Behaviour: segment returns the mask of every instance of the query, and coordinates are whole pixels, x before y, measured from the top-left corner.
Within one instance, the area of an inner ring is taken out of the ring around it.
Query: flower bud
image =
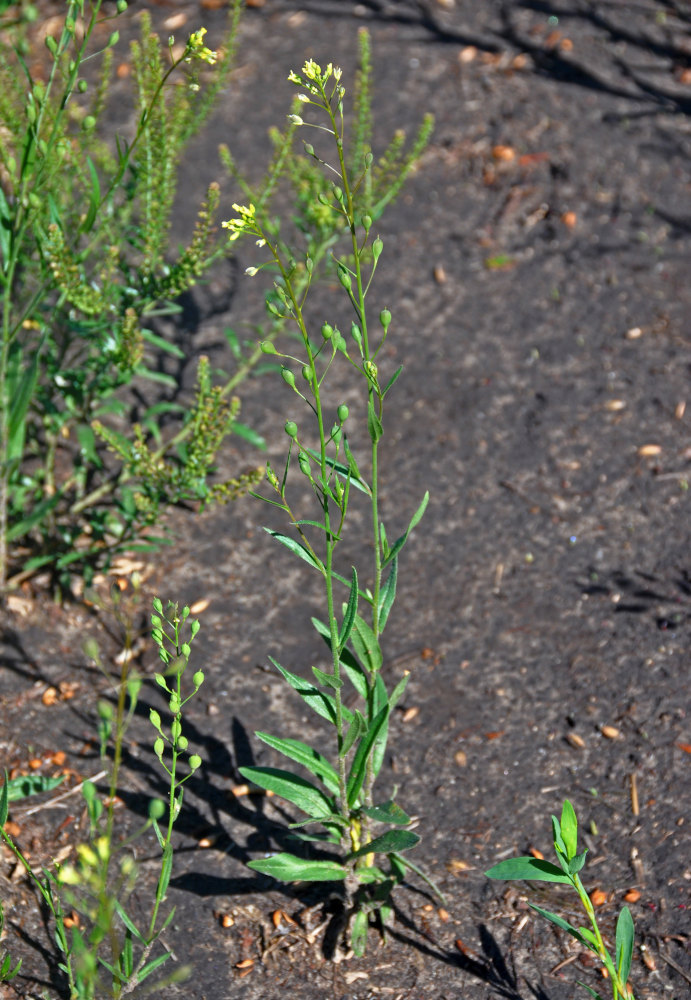
[[[292,371],[288,367],[283,366],[281,370],[281,375],[285,383],[289,386],[294,389],[295,387],[295,377]]]
[[[392,318],[390,311],[387,309],[385,309],[380,312],[379,319],[382,326],[385,332],[387,332],[389,326]]]
[[[297,439],[298,429],[297,424],[293,421],[287,421],[285,425],[285,433],[292,439]]]
[[[349,414],[349,410],[347,404],[341,404],[337,410],[337,414],[340,424],[344,423],[347,419]]]

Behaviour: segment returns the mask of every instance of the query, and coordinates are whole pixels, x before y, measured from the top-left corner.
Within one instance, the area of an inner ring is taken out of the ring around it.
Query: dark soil
[[[346,83],[355,71],[356,29],[365,23],[372,33],[382,144],[397,126],[412,131],[427,109],[438,119],[433,141],[402,197],[384,219],[377,299],[395,314],[388,365],[405,364],[386,422],[383,511],[394,537],[428,488],[433,499],[402,560],[398,598],[386,636],[387,678],[412,671],[404,705],[395,714],[383,783],[419,821],[415,860],[444,890],[446,913],[414,879],[396,895],[396,926],[382,947],[373,929],[367,958],[336,963],[324,959],[329,902],[321,891],[281,887],[247,869],[246,862],[284,844],[284,809],[274,800],[234,795],[242,764],[278,762],[252,735],[255,728],[321,741],[320,728],[266,665],[270,654],[299,672],[322,654],[308,618],[319,611],[317,587],[260,528],[268,512],[249,500],[202,515],[175,514],[176,544],[153,558],[147,590],[188,603],[209,599],[194,657],[208,679],[187,714],[190,743],[204,758],[203,770],[190,782],[179,826],[170,902],[178,908],[163,941],[194,974],[164,995],[197,1000],[332,1000],[491,1000],[566,1000],[579,992],[575,979],[598,982],[575,943],[530,913],[526,899],[573,914],[571,901],[549,890],[490,882],[482,872],[501,857],[551,849],[549,815],[572,799],[590,852],[584,881],[607,894],[600,911],[608,935],[627,891],[641,893],[631,907],[638,937],[631,977],[638,1000],[688,997],[691,815],[688,653],[691,622],[689,377],[691,372],[691,17],[688,4],[659,0],[481,0],[268,1],[245,12],[238,74],[188,164],[181,221],[187,224],[214,168],[216,142],[227,140],[244,166],[265,162],[267,126],[281,122],[291,95],[284,79],[308,57],[342,64]],[[74,781],[100,772],[94,704],[110,690],[80,650],[84,634],[96,634],[107,658],[118,652],[117,631],[106,614],[54,606],[30,591],[5,618],[0,730],[3,764],[26,772],[34,759],[46,774],[59,770],[51,756],[63,750]],[[0,877],[8,924],[5,946],[24,957],[23,973],[1,997],[65,997],[50,938],[26,885],[5,858]],[[198,324],[184,334],[228,368],[222,329],[261,315],[258,285],[240,279],[226,300],[211,287],[194,293]],[[35,799],[11,809],[21,845],[42,862],[85,835],[78,795],[51,806],[27,815]],[[151,746],[148,705],[162,706],[156,685],[148,684],[129,734],[120,796],[134,814],[163,788]],[[267,376],[243,386],[244,419],[265,435],[271,461],[279,463],[294,396]],[[177,4],[153,9],[159,24],[180,11],[217,33],[224,12]],[[142,869],[132,906],[145,905],[153,878],[154,844],[145,838],[138,848]],[[237,442],[226,452],[227,472],[264,460]],[[315,315],[331,315],[330,288],[314,291]],[[139,663],[150,674],[156,659],[147,645]],[[252,261],[250,245],[241,248],[240,273]],[[43,704],[49,687],[58,691],[57,704]]]

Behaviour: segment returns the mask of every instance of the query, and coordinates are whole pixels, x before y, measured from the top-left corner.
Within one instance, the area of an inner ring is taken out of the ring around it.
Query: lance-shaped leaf
[[[272,530],[268,528],[264,528],[270,535],[311,566],[318,569],[321,573],[325,572],[323,565],[320,560],[309,551],[305,545],[290,537],[280,532]]]
[[[380,591],[379,600],[379,627],[381,633],[384,630],[395,598],[396,590],[398,566],[397,557],[394,557],[389,574],[385,582]]]
[[[268,657],[289,684],[315,712],[335,726],[337,717],[335,701],[333,697],[322,691],[310,682],[287,670],[271,657]],[[342,717],[348,724],[352,719],[352,712],[342,705]]]
[[[534,904],[529,903],[530,907],[540,915],[571,935],[583,946],[588,947],[587,942],[580,930],[577,929],[571,925],[563,918],[559,915],[544,909]]]
[[[400,537],[396,541],[388,553],[384,562],[384,567],[389,564],[405,544],[411,532],[421,519],[426,509],[429,499],[429,492],[427,491],[410,521],[406,532]]]
[[[533,880],[557,883],[573,884],[571,878],[558,867],[548,861],[529,857],[509,858],[500,862],[485,872],[486,876],[493,879],[510,880]]]
[[[347,876],[347,869],[341,864],[331,861],[309,861],[288,853],[281,853],[269,858],[253,860],[248,865],[251,869],[273,877],[283,882],[306,881],[341,881]]]
[[[391,823],[398,826],[406,826],[411,822],[410,817],[392,800],[388,800],[387,802],[367,808],[363,809],[363,813],[370,818],[380,822]]]
[[[332,794],[337,795],[339,791],[338,776],[331,764],[319,753],[301,741],[290,739],[282,739],[258,730],[254,736],[295,762],[302,765],[316,777],[320,779]]]
[[[622,985],[626,984],[629,974],[632,960],[634,939],[634,924],[629,909],[624,906],[619,915],[616,928],[616,966]]]
[[[248,766],[239,768],[240,773],[248,780],[292,803],[308,815],[317,819],[330,815],[334,810],[334,804],[320,789],[302,777],[277,768]]]
[[[420,837],[413,832],[408,830],[392,829],[377,837],[356,851],[348,855],[349,860],[375,853],[401,852],[412,848],[420,841]]]
[[[388,717],[389,708],[387,703],[378,713],[373,720],[366,734],[361,738],[355,754],[348,779],[346,794],[348,805],[353,808],[363,784],[367,768],[367,763],[372,747]]]
[[[381,649],[378,641],[371,627],[360,616],[356,615],[350,637],[352,647],[360,662],[370,675],[381,668],[383,660]]]
[[[561,835],[567,856],[570,860],[576,856],[577,852],[577,818],[570,800],[565,800],[563,804],[560,825]]]
[[[341,666],[358,693],[363,699],[367,699],[369,687],[367,677],[359,663],[348,649],[341,650],[340,660]],[[331,638],[329,628],[321,621],[313,617],[311,620],[315,629],[324,639],[330,650],[331,648]]]
[[[352,630],[356,618],[358,601],[358,579],[355,567],[352,567],[352,579],[349,597],[339,635],[339,653],[343,650]]]

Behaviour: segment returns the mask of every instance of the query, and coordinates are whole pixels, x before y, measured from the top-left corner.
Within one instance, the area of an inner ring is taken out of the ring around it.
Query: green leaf
[[[577,874],[583,867],[588,853],[588,848],[582,852],[569,860],[568,869],[570,874],[573,875]]]
[[[560,865],[565,872],[568,872],[568,856],[566,846],[561,831],[560,822],[553,814],[551,818],[552,825],[554,845]]]
[[[12,231],[12,214],[6,196],[1,186],[0,188],[0,263],[3,273],[6,272],[10,256],[10,252]]]
[[[547,861],[528,856],[507,859],[497,864],[485,872],[486,876],[493,879],[510,880],[533,880],[557,883],[573,884],[571,879],[566,875],[555,865]]]
[[[324,572],[324,568],[320,561],[307,549],[305,545],[290,537],[280,532],[272,530],[268,528],[264,528],[270,535],[310,565]]]
[[[392,800],[388,800],[387,802],[367,808],[363,809],[363,813],[370,818],[379,822],[390,823],[400,826],[406,826],[411,822],[410,817]]]
[[[3,792],[9,802],[16,801],[51,790],[59,786],[64,780],[64,776],[52,778],[43,775],[33,774],[31,775],[19,776],[8,781],[3,785]]]
[[[344,683],[342,679],[332,674],[328,674],[315,666],[312,666],[312,670],[315,677],[320,684],[335,690],[340,690]]]
[[[358,693],[362,698],[366,700],[368,696],[369,688],[367,677],[359,663],[348,649],[341,650],[340,660],[341,666]],[[331,638],[329,628],[317,618],[312,617],[311,621],[315,629],[324,639],[329,649],[331,650]]]
[[[343,649],[350,636],[356,617],[358,601],[358,579],[355,567],[352,567],[352,579],[349,597],[339,635],[339,654]]]
[[[172,956],[170,952],[164,952],[162,955],[158,956],[143,966],[139,972],[137,978],[139,984]]]
[[[371,675],[381,668],[383,660],[381,649],[378,641],[371,627],[360,616],[356,615],[350,637],[351,644],[356,655],[367,672]]]
[[[412,517],[405,534],[398,538],[389,552],[383,564],[384,567],[389,564],[405,544],[411,532],[419,522],[424,514],[429,501],[429,493],[427,490],[424,495],[423,499]]]
[[[577,820],[575,812],[572,805],[569,800],[565,800],[563,804],[560,826],[563,841],[568,859],[571,860],[577,853]]]
[[[366,724],[363,717],[360,712],[356,709],[354,716],[344,737],[342,745],[339,753],[339,757],[345,757],[356,741],[365,730]]]
[[[528,903],[533,910],[546,919],[571,935],[583,946],[588,947],[587,943],[581,932],[571,925],[563,918],[559,915],[544,909],[532,903]]]
[[[399,366],[394,373],[387,383],[385,387],[382,392],[382,399],[398,379],[403,371],[403,366]]]
[[[352,465],[347,466],[326,455],[325,462],[327,466],[331,468],[345,479],[349,478],[352,485],[367,495],[371,497],[371,490],[365,481],[361,478],[354,459],[352,459]],[[322,459],[321,453],[313,449],[305,448],[304,450],[321,465]],[[346,444],[345,438],[343,438],[344,444],[344,449],[349,455],[349,449]]]
[[[146,940],[129,917],[118,899],[114,897],[113,902],[116,911],[125,925],[125,926],[130,932],[141,944],[146,945]]]
[[[348,856],[350,860],[373,853],[384,853],[405,851],[413,847],[420,842],[420,837],[412,831],[392,829],[375,838],[355,852],[351,852]]]
[[[348,461],[348,467],[342,466],[346,473],[350,471],[351,481],[356,488],[360,489],[371,497],[371,490],[369,486],[362,476],[360,472],[347,440],[347,436],[343,436],[343,446],[345,455]],[[335,471],[339,471],[338,466]]]
[[[353,761],[347,783],[346,796],[348,805],[351,809],[357,800],[366,775],[367,763],[372,747],[388,717],[389,707],[386,703],[373,720],[367,732],[360,740]]]
[[[34,394],[38,375],[40,351],[43,344],[43,338],[40,344],[32,351],[30,360],[24,358],[24,353],[19,346],[12,354],[11,364],[12,372],[8,377],[10,404],[8,430],[7,461],[11,462],[20,460],[23,456],[26,430],[26,416]],[[15,370],[18,364],[20,370]]]
[[[346,877],[348,870],[341,864],[331,861],[309,861],[288,853],[280,853],[269,858],[250,861],[247,867],[285,882],[304,881],[342,881]]]
[[[334,809],[332,801],[319,789],[310,782],[303,778],[281,769],[266,767],[242,767],[238,769],[243,777],[264,789],[273,792],[296,806],[308,815],[316,819],[322,818],[332,813]]]
[[[371,439],[374,445],[379,441],[383,433],[381,421],[376,413],[373,398],[370,394],[368,401],[367,426]]]
[[[355,956],[362,957],[366,951],[367,937],[369,922],[369,918],[368,913],[363,910],[359,910],[354,915],[351,922],[350,933],[350,941],[352,950]]]
[[[8,811],[8,791],[9,781],[7,772],[5,769],[5,779],[2,788],[0,791],[0,829],[3,828],[7,819]]]
[[[336,726],[336,706],[333,697],[318,689],[315,685],[282,667],[273,657],[268,657],[286,681],[315,712]],[[342,710],[342,719],[349,723],[352,719],[352,713],[343,705]]]
[[[595,1000],[603,1000],[602,996],[588,985],[582,982],[577,980],[575,983],[585,989]]]
[[[380,591],[379,600],[379,624],[380,632],[384,630],[392,607],[395,599],[396,590],[398,565],[396,555],[392,562],[390,573]]]
[[[157,887],[156,894],[157,900],[163,900],[166,894],[172,872],[173,858],[173,849],[172,844],[169,840],[163,847],[163,853],[161,861],[161,871]]]
[[[91,188],[90,192],[89,205],[86,216],[80,228],[80,232],[87,233],[91,231],[101,203],[101,196],[99,178],[93,162],[87,154],[86,160],[91,178]]]
[[[178,359],[183,359],[186,357],[185,353],[178,345],[167,340],[161,336],[148,329],[142,329],[141,334],[143,339],[165,353],[168,353]],[[146,372],[150,375],[152,373]]]
[[[257,431],[241,422],[233,421],[231,428],[231,432],[242,439],[246,441],[259,450],[265,451],[267,447],[265,438]]]
[[[330,763],[319,753],[301,741],[290,739],[282,739],[263,732],[257,731],[254,736],[295,762],[302,765],[316,777],[320,779],[332,794],[338,795],[339,789],[338,777],[337,773]]]
[[[616,927],[616,966],[622,985],[625,985],[628,979],[632,960],[634,940],[634,923],[628,908],[624,906],[619,915]]]

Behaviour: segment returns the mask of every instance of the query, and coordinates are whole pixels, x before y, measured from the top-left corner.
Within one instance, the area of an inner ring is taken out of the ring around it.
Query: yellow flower
[[[252,203],[248,206],[244,206],[237,204],[233,204],[233,209],[239,213],[239,217],[222,222],[222,227],[231,230],[231,234],[228,238],[232,241],[237,239],[242,235],[247,232],[259,234],[255,218],[255,207]]]
[[[198,59],[212,65],[217,62],[217,53],[204,45],[203,41],[204,37],[207,32],[207,28],[201,27],[198,31],[194,32],[190,37],[187,44],[187,54],[184,60],[189,63],[194,58]]]

